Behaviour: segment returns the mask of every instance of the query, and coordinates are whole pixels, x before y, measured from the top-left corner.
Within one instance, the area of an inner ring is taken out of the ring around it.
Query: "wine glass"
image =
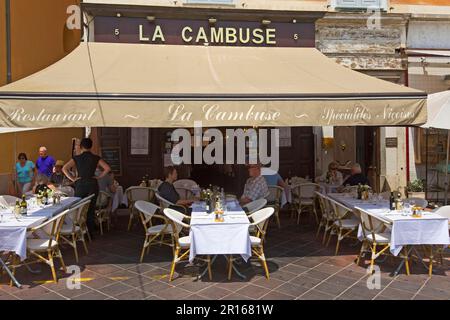
[[[409,215],[411,212],[411,204],[407,202],[406,201],[403,205],[402,215],[405,216]]]

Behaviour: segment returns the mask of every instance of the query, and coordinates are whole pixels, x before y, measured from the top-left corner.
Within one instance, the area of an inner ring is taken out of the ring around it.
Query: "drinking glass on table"
[[[403,205],[402,215],[404,216],[408,216],[411,212],[411,204],[406,202]]]

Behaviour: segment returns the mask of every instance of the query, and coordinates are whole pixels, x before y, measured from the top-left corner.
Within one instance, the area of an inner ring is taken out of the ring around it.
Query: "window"
[[[379,8],[385,10],[387,10],[388,3],[388,0],[330,0],[330,5],[334,8],[340,9],[338,8],[360,9]]]

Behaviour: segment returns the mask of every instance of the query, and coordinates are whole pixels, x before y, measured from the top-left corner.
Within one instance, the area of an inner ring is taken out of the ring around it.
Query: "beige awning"
[[[192,127],[195,121],[202,121],[203,127],[220,126],[343,126],[366,125],[419,125],[426,122],[426,93],[371,77],[340,66],[313,48],[220,47],[214,46],[186,46],[135,44],[82,43],[76,50],[55,64],[26,78],[0,88],[0,127],[74,127],[97,126],[126,127]]]

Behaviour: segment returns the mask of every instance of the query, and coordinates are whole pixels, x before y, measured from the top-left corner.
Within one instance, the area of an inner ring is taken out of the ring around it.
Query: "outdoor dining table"
[[[66,197],[61,199],[61,203],[56,205],[52,205],[52,199],[49,199],[50,204],[45,206],[38,206],[34,198],[27,200],[28,206],[28,211],[26,216],[16,217],[12,212],[11,208],[7,209],[0,209],[0,252],[13,252],[19,256],[22,261],[26,258],[26,249],[27,229],[37,226],[46,220],[62,212],[81,199],[77,197]]]
[[[341,203],[350,209],[355,209],[363,211],[381,221],[391,229],[391,236],[390,251],[395,257],[399,254],[404,246],[410,246],[409,253],[412,251],[412,246],[419,245],[441,245],[445,246],[450,244],[448,224],[448,219],[433,212],[424,211],[421,217],[413,217],[411,213],[401,210],[390,210],[389,202],[385,200],[364,200],[356,199],[351,195],[343,193],[330,193],[329,197]],[[362,229],[360,225],[358,232],[358,239],[363,240]],[[399,268],[403,265],[403,260],[402,263]]]
[[[206,209],[205,202],[197,202],[192,205],[190,236],[191,243],[189,261],[192,262],[196,255],[215,255],[210,263],[214,263],[218,255],[223,255],[227,256],[236,255],[241,255],[245,262],[251,257],[251,244],[249,230],[250,222],[245,212],[236,200],[227,200],[224,212],[224,222],[215,222],[215,213],[207,214]],[[239,276],[245,278],[237,269],[233,264],[233,268]],[[200,277],[204,275],[205,271]]]

